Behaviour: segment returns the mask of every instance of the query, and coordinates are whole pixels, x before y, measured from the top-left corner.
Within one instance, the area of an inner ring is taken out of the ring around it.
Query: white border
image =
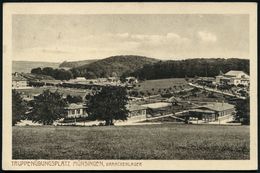
[[[98,170],[102,169],[117,170],[127,170],[125,169],[138,170],[253,170],[257,169],[257,14],[257,3],[12,3],[3,3],[3,38],[4,42],[3,47],[3,143],[2,164],[4,170],[81,170]],[[250,139],[250,160],[223,160],[219,161],[197,160],[169,160],[165,161],[157,160],[142,160],[143,166],[141,167],[124,167],[120,166],[116,167],[35,167],[28,167],[24,166],[18,167],[11,166],[12,142],[11,111],[11,69],[12,46],[11,42],[12,38],[12,14],[250,14],[250,76],[251,80],[250,93],[250,108],[251,112]]]

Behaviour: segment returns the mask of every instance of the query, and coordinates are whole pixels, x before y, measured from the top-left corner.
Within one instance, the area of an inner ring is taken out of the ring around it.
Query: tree
[[[142,91],[141,91],[138,93],[142,96],[144,96],[145,93]]]
[[[87,79],[93,79],[97,78],[96,74],[94,72],[90,71],[86,72],[86,73],[84,77]]]
[[[44,67],[42,70],[42,74],[45,75],[52,76],[54,71],[54,69],[50,67]]]
[[[113,121],[116,120],[127,120],[128,112],[127,108],[126,110],[126,105],[128,100],[126,88],[120,87],[103,87],[101,90],[89,96],[89,98],[86,102],[87,107],[87,111],[90,118],[94,120],[103,120],[105,121],[105,125],[113,125]]]
[[[111,76],[114,77],[118,77],[118,74],[116,72],[112,72]]]
[[[73,75],[71,71],[69,71],[62,69],[55,69],[54,71],[53,69],[53,74],[51,76],[58,80],[68,80],[73,78]]]
[[[77,96],[67,95],[66,99],[68,103],[78,103],[82,102],[82,97],[81,96]]]
[[[19,92],[15,91],[17,90],[12,90],[12,124],[13,126],[18,122],[23,119],[27,110],[27,105],[26,103],[22,98]]]
[[[65,108],[67,105],[66,101],[58,91],[52,92],[49,91],[51,90],[44,90],[43,93],[36,97],[35,98],[32,103],[32,110],[30,113],[31,118],[33,122],[43,123],[45,125],[49,125],[53,124],[54,121],[64,117],[66,112]]]
[[[125,76],[123,75],[119,77],[121,78],[120,79],[121,83],[123,83],[127,82],[127,80]]]
[[[244,100],[238,100],[236,103],[236,107],[235,105],[236,110],[236,114],[237,118],[241,121],[242,124],[249,125],[250,123],[250,106],[249,101],[250,99],[248,98]]]
[[[31,71],[32,74],[42,74],[42,70],[39,66],[38,68],[33,68]]]

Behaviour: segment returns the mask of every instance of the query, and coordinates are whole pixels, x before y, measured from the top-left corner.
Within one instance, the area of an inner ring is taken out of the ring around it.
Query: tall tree
[[[239,120],[240,120],[242,124],[249,125],[250,123],[250,105],[249,100],[251,99],[247,98],[246,100],[238,100],[235,107],[236,107],[236,115]]]
[[[20,93],[15,90],[12,90],[12,123],[13,127],[14,125],[25,117],[25,114],[27,110],[27,105],[26,103],[22,98],[20,94]]]
[[[67,95],[66,99],[68,103],[79,103],[83,101],[82,97],[80,96]]]
[[[42,74],[42,70],[39,66],[38,68],[33,68],[31,71],[32,74]]]
[[[44,90],[43,93],[36,97],[32,103],[32,110],[30,113],[33,122],[43,123],[45,125],[49,125],[53,124],[54,121],[59,119],[65,117],[66,112],[65,108],[67,105],[65,98],[64,100],[61,94],[56,91],[55,92],[51,92],[48,90]]]
[[[98,120],[103,120],[106,122],[105,125],[113,125],[113,121],[116,120],[127,120],[128,112],[126,108],[127,100],[128,102],[127,92],[126,88],[120,87],[104,87],[99,91],[90,96],[86,102],[88,115],[93,119]]]

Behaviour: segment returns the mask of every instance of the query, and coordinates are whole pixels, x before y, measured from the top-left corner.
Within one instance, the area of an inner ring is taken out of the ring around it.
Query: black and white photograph
[[[64,8],[59,4],[16,4],[5,4],[4,21],[6,36],[3,44],[5,69],[3,81],[4,87],[3,127],[7,131],[2,133],[7,136],[2,144],[8,146],[3,154],[10,154],[3,163],[7,169],[64,169],[173,169],[256,169],[256,158],[257,150],[256,139],[257,119],[256,104],[257,94],[256,61],[256,4],[228,4],[224,7],[219,4],[199,3],[200,8],[192,3],[182,4],[175,3],[163,4],[150,3],[80,4],[64,4]],[[200,161],[197,165],[191,161]],[[225,8],[231,10],[225,12]]]

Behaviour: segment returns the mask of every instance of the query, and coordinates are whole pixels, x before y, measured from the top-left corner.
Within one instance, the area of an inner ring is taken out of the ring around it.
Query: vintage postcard
[[[253,170],[257,169],[257,11],[257,3],[3,3],[3,26],[3,143],[2,164],[4,170]]]

